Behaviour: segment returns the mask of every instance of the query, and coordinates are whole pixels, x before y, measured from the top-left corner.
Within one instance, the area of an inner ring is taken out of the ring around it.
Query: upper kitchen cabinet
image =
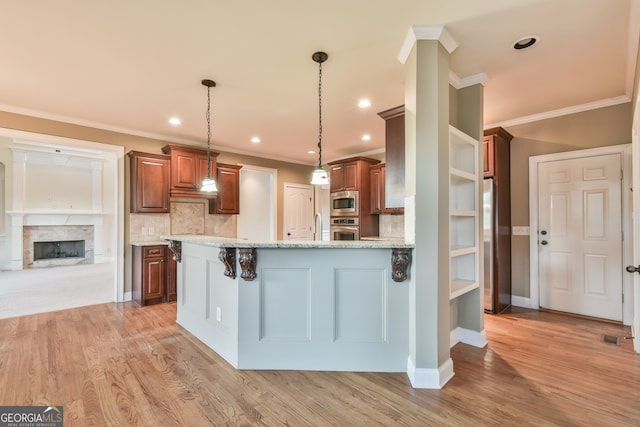
[[[217,163],[217,181],[218,193],[216,199],[209,199],[209,214],[240,214],[239,197],[239,178],[241,166]]]
[[[170,163],[171,157],[167,155],[146,153],[135,151],[131,151],[127,153],[130,159],[130,182],[131,186],[130,193],[131,197],[130,204],[130,209],[131,213],[168,213],[170,210],[169,195],[170,179]]]
[[[328,163],[330,166],[330,192],[359,190],[363,192],[369,192],[369,166],[379,163],[379,160],[372,159],[364,157],[355,157],[344,159]]]
[[[404,105],[377,113],[385,122],[385,207],[386,213],[403,213],[405,192],[405,146]]]
[[[370,166],[370,179],[371,201],[371,214],[380,214],[384,213],[385,185],[385,164],[382,163]]]
[[[176,145],[167,145],[161,149],[166,154],[170,154],[171,158],[171,178],[170,195],[173,197],[188,197],[213,198],[217,195],[200,191],[201,182],[207,175],[209,168],[208,156],[206,150]],[[211,159],[210,166],[211,175],[214,177],[216,170],[216,159],[219,153],[211,152],[210,155]]]
[[[497,177],[496,175],[500,175],[498,178],[508,179],[509,175],[510,153],[510,143],[512,135],[500,127],[484,130],[483,147],[484,158],[483,160],[484,178]]]

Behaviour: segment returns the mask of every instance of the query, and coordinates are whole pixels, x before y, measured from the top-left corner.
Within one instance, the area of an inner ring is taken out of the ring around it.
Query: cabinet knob
[[[546,245],[549,243],[545,240],[542,240],[541,243],[542,245]]]

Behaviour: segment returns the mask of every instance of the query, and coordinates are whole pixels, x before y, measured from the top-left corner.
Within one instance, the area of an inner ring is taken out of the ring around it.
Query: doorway
[[[629,209],[630,197],[628,173],[620,173],[626,169],[630,171],[630,145],[624,145],[530,157],[530,213],[531,299],[534,306],[623,322],[628,325],[632,316],[632,305],[623,302],[623,294],[630,294],[630,280],[623,273],[625,262],[630,255],[630,239],[623,240],[624,233],[630,236],[630,220]]]
[[[284,212],[283,219],[284,225],[283,240],[313,240],[313,223],[314,215],[313,211],[314,201],[314,191],[312,186],[304,184],[284,183]]]
[[[244,165],[240,171],[240,213],[237,219],[237,238],[261,241],[274,241],[276,236],[276,220],[277,216],[276,203],[277,197],[276,192],[277,170],[248,165]]]

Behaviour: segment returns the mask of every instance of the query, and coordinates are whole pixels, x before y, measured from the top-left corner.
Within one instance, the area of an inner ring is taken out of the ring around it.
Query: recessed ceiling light
[[[367,108],[371,106],[371,101],[368,99],[361,99],[358,103],[358,107],[361,108]]]
[[[309,150],[308,152],[307,150],[307,154],[311,154],[310,155],[317,153],[313,150]]]
[[[371,139],[371,135],[367,134],[364,134],[361,139],[364,141],[370,141]]]
[[[181,124],[181,120],[180,119],[176,117],[173,117],[169,119],[169,123],[176,126]]]
[[[261,141],[262,140],[258,137],[252,137],[251,140],[252,143],[260,143]]]
[[[513,48],[516,50],[520,50],[528,48],[532,46],[539,41],[539,36],[533,35],[529,35],[523,37],[519,39],[514,43]]]

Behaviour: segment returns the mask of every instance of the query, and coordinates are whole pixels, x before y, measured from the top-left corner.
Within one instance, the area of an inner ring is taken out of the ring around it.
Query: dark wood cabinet
[[[385,201],[385,164],[378,164],[376,165],[370,166],[370,170],[371,212],[373,214],[380,214],[384,213]]]
[[[190,147],[175,145],[168,145],[162,148],[163,153],[171,155],[171,176],[170,195],[173,197],[186,197],[215,198],[215,194],[200,191],[201,182],[207,175],[209,168],[212,176],[215,180],[216,164],[216,159],[219,153],[215,152],[210,152],[210,164],[206,150]]]
[[[385,120],[385,203],[386,213],[403,213],[405,193],[405,148],[404,105],[380,112],[378,115]]]
[[[239,187],[239,178],[241,166],[217,163],[217,181],[218,193],[216,199],[209,199],[209,214],[240,214]]]
[[[132,297],[135,302],[142,306],[156,304],[160,303],[164,301],[165,293],[167,272],[166,255],[166,246],[162,245],[156,245],[152,246],[133,246],[132,275]]]
[[[166,257],[166,289],[165,302],[173,302],[177,301],[177,261],[173,257],[173,252],[167,248],[165,249]]]
[[[340,160],[328,163],[330,167],[330,192],[345,191],[358,191],[359,196],[359,214],[358,216],[360,237],[377,236],[379,232],[379,217],[371,212],[372,206],[371,198],[372,194],[371,189],[371,183],[370,166],[380,164],[379,160],[363,157],[354,157],[346,159]]]
[[[362,201],[362,193],[366,191],[368,194],[369,188],[369,166],[380,163],[379,160],[363,157],[354,157],[328,163],[330,167],[330,192],[343,191],[350,191],[357,190],[361,192],[360,197]],[[369,195],[366,195],[367,203],[366,209],[369,209],[368,203]]]
[[[130,213],[168,213],[170,210],[169,193],[170,181],[170,156],[159,154],[152,154],[135,151],[131,151],[127,153],[130,160]]]
[[[493,290],[493,302],[494,312],[502,312],[511,305],[511,235],[510,196],[510,142],[513,136],[501,127],[484,130],[484,178],[492,178],[493,199],[492,206],[493,242],[493,249],[492,258],[494,277]]]
[[[359,170],[359,165],[358,161],[349,161],[351,162],[338,163],[336,164],[330,163],[331,167],[330,172],[330,191],[337,191],[358,190],[361,185]]]

